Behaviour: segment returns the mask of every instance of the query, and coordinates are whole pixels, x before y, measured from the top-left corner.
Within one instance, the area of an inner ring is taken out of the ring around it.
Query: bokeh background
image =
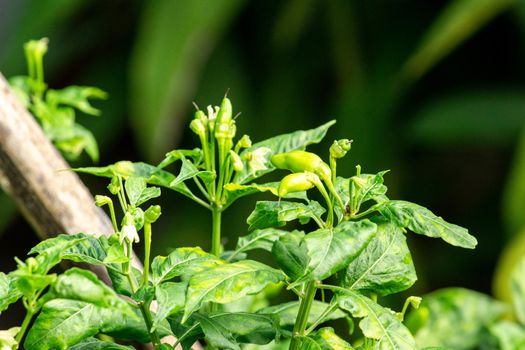
[[[332,139],[344,137],[354,139],[352,151],[340,166],[342,173],[351,176],[357,163],[368,173],[391,168],[386,180],[391,198],[405,199],[424,205],[447,220],[468,228],[480,241],[474,252],[451,247],[440,241],[408,236],[420,281],[407,293],[417,295],[445,286],[463,286],[505,298],[504,282],[510,267],[525,251],[525,153],[525,0],[307,0],[269,1],[215,0],[111,0],[0,0],[0,72],[8,77],[27,73],[22,46],[27,40],[49,37],[51,47],[45,58],[46,82],[54,89],[72,84],[98,86],[109,93],[109,100],[95,103],[103,112],[100,118],[80,116],[78,122],[93,131],[100,145],[102,166],[123,159],[156,162],[174,147],[193,148],[198,141],[186,126],[193,113],[192,100],[202,107],[219,102],[228,88],[236,112],[243,112],[237,120],[239,133],[248,133],[255,142],[279,133],[315,127],[331,119],[337,119],[324,144],[312,148],[326,155]],[[208,250],[210,218],[209,213],[175,193],[164,192],[162,218],[154,233],[155,254],[166,254],[170,247],[199,245]],[[22,257],[38,239],[3,192],[0,196],[0,271],[14,269],[13,254]],[[225,246],[233,249],[237,236],[247,234],[246,218],[254,207],[253,197],[238,202],[224,215]],[[82,176],[93,193],[106,193],[104,180]],[[78,160],[73,166],[92,165],[87,157]]]

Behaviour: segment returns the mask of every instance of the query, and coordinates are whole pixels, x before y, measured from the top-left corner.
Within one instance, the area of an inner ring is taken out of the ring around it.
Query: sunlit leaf
[[[477,245],[477,241],[475,237],[471,236],[466,229],[457,225],[449,223],[434,214],[429,210],[416,204],[404,201],[395,200],[387,202],[380,206],[379,210],[382,215],[400,227],[407,228],[416,233],[435,238],[441,238],[448,243],[455,246],[472,249]]]
[[[267,284],[280,282],[285,278],[283,273],[268,266],[252,260],[246,260],[233,263],[218,265],[195,274],[190,278],[187,294],[183,322],[205,302],[228,303],[241,298],[246,295],[256,293],[263,289]]]
[[[288,221],[298,220],[303,224],[307,223],[311,218],[317,219],[324,213],[325,209],[316,201],[310,201],[310,203],[306,204],[296,202],[280,201],[258,201],[254,210],[247,219],[247,223],[250,225],[250,229],[261,229],[273,227],[279,227],[284,226]]]
[[[347,221],[341,223],[336,227],[332,229],[320,229],[306,235],[304,239],[308,248],[308,253],[310,257],[310,261],[307,269],[307,273],[294,283],[298,283],[313,280],[322,280],[332,275],[338,271],[346,267],[367,245],[377,232],[377,225],[366,219],[356,222]]]
[[[375,293],[381,295],[386,295],[400,292],[412,286],[417,279],[411,255],[406,243],[406,239],[400,228],[391,223],[378,223],[376,235],[358,257],[350,263],[346,269],[343,281],[343,285],[349,289]]]
[[[151,267],[151,277],[154,284],[158,284],[162,282],[173,278],[177,276],[188,274],[193,274],[223,263],[223,262],[213,255],[205,252],[199,247],[193,248],[178,248],[174,250],[167,256],[158,256],[154,258]]]
[[[340,307],[349,312],[356,318],[362,318],[359,325],[365,337],[376,340],[375,348],[383,350],[417,350],[416,343],[410,332],[390,309],[385,308],[381,306],[367,297],[358,293],[349,291],[338,295],[338,302]]]

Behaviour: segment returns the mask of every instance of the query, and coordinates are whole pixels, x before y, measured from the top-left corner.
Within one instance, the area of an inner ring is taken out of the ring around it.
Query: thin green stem
[[[33,303],[31,301],[31,307],[27,309],[27,312],[22,323],[21,328],[17,335],[16,335],[15,339],[20,346],[20,344],[27,330],[32,318],[33,318],[35,312],[32,309],[32,305]]]
[[[221,251],[221,217],[222,213],[220,208],[216,205],[212,205],[212,240],[211,253],[219,258]]]
[[[308,319],[313,302],[315,297],[317,285],[317,281],[309,281],[306,287],[305,296],[301,301],[295,325],[294,324],[293,335],[290,346],[290,350],[298,350],[300,347],[300,343],[299,336],[305,335],[305,330],[307,325]]]
[[[110,201],[108,201],[108,205],[110,212],[111,219],[115,233],[119,232],[118,231],[118,226],[117,224],[115,212],[113,203],[110,199]]]
[[[207,191],[203,186],[199,178],[195,177],[193,178],[195,183],[201,192],[209,202],[210,198],[211,199]]]
[[[354,219],[358,219],[370,214],[371,213],[378,210],[377,209],[382,205],[382,203],[378,203],[374,205],[373,205],[369,208],[363,212],[352,216],[351,218]]]
[[[333,303],[335,304],[330,304],[323,312],[313,324],[308,328],[306,332],[309,333],[313,331],[319,324],[323,322],[325,318],[337,308],[337,304]]]
[[[148,282],[150,265],[150,258],[151,244],[152,238],[151,223],[147,222],[144,225],[144,247],[145,251],[144,262],[144,268],[142,282],[142,286],[146,286]]]
[[[315,184],[318,189],[326,201],[328,212],[327,218],[325,226],[328,227],[332,227],[334,222],[334,212],[332,202],[326,190],[323,185],[320,182]]]
[[[153,319],[151,313],[149,309],[149,305],[139,301],[138,305],[145,323],[148,333],[153,344],[156,346],[161,344],[159,336],[156,329],[152,331]],[[126,263],[125,270],[127,279],[131,287],[133,293],[136,293],[138,289],[137,281],[131,267],[131,263]],[[131,262],[132,256],[132,242],[128,242],[128,246],[127,254]]]

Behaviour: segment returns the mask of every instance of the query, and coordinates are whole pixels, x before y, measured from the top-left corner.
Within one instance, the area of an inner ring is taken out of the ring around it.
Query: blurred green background
[[[228,89],[236,112],[243,112],[238,119],[238,134],[248,133],[254,142],[284,132],[315,127],[335,117],[338,121],[323,144],[313,149],[326,155],[332,139],[345,137],[355,139],[350,156],[340,165],[342,174],[351,175],[356,164],[361,164],[364,172],[392,169],[385,179],[392,197],[421,203],[447,220],[466,227],[480,240],[476,251],[459,250],[440,241],[408,236],[420,281],[408,292],[414,296],[445,286],[463,286],[492,294],[494,277],[499,281],[494,289],[497,296],[505,299],[505,280],[510,265],[525,252],[525,54],[525,1],[511,0],[291,0],[287,1],[197,0],[112,0],[0,0],[0,71],[7,77],[26,73],[22,44],[28,40],[49,37],[51,46],[45,59],[46,79],[52,89],[74,84],[98,86],[109,93],[109,100],[95,103],[103,112],[100,118],[81,116],[77,121],[93,131],[101,149],[101,166],[122,159],[155,162],[174,147],[193,148],[198,142],[186,126],[193,112],[192,100],[202,107],[218,103]],[[209,213],[176,194],[164,191],[162,218],[154,233],[154,253],[165,254],[170,247],[197,245],[209,250]],[[17,212],[9,198],[0,193],[0,271],[14,269],[13,254],[22,257],[38,239]],[[254,207],[254,198],[247,197],[224,214],[225,247],[233,248],[237,236],[247,233],[246,218]],[[106,193],[104,181],[82,176],[93,193]],[[86,157],[72,165],[91,165]]]

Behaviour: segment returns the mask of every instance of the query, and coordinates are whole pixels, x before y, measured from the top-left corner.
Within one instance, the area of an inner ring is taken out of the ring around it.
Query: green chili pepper
[[[286,169],[296,173],[307,171],[315,174],[327,184],[328,189],[334,196],[341,207],[342,208],[346,208],[345,207],[340,197],[335,190],[332,180],[332,172],[329,166],[317,155],[313,153],[299,150],[295,150],[289,152],[273,155],[270,162],[277,168],[282,169]]]
[[[313,173],[317,175],[326,182],[327,178],[331,182],[330,178],[331,176],[331,171],[329,167],[320,157],[313,153],[299,150],[273,155],[271,159],[272,164],[277,168],[282,169],[286,169],[296,173],[306,171]]]
[[[225,97],[222,102],[216,118],[215,125],[215,136],[217,140],[225,139],[229,138],[232,132],[231,130],[232,126],[232,105],[229,99]]]
[[[310,189],[317,185],[321,184],[319,177],[315,174],[308,172],[302,172],[300,173],[293,173],[286,176],[281,180],[278,190],[278,196],[283,197],[289,193],[305,191]]]

